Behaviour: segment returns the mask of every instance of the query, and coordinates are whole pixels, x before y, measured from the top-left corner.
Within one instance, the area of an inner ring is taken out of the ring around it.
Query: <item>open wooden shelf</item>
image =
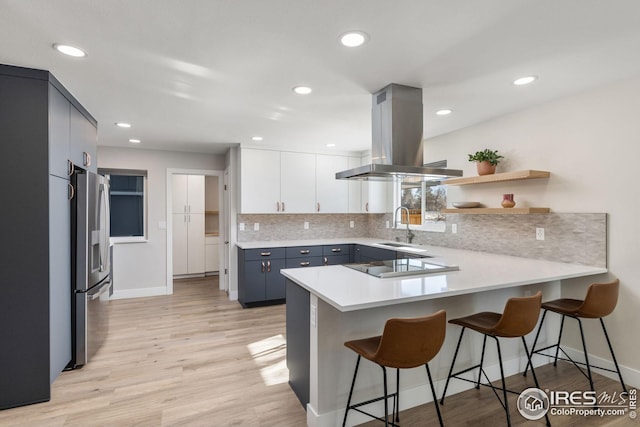
[[[547,178],[550,176],[550,172],[546,171],[532,170],[522,170],[524,171],[519,171],[500,173],[488,175],[468,177],[454,178],[448,179],[442,182],[443,185],[463,185],[497,182],[532,179],[543,178]]]
[[[550,212],[550,208],[532,207],[526,207],[524,208],[462,208],[442,209],[441,212],[443,213],[466,214],[503,214],[507,215],[520,214],[545,214]]]
[[[219,211],[215,210],[209,210],[205,211],[205,214],[208,215],[218,215],[219,213]]]

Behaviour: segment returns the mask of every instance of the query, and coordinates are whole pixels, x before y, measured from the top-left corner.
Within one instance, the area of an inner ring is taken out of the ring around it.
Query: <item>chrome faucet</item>
[[[406,211],[407,217],[406,230],[407,232],[406,237],[406,241],[407,243],[411,243],[414,236],[416,235],[410,230],[409,225],[409,216],[410,214],[408,208],[403,206],[400,206],[395,210],[393,220],[394,228],[398,230],[397,223],[397,214],[399,210]],[[400,224],[402,220],[402,216],[400,219]]]

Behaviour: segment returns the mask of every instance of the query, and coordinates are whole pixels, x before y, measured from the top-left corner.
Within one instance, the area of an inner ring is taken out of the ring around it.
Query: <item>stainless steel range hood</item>
[[[462,170],[446,169],[446,161],[423,165],[423,130],[422,89],[395,84],[391,84],[373,94],[372,119],[372,163],[355,168],[336,173],[336,179],[383,180],[411,177],[427,181],[438,181],[451,177],[462,177]]]

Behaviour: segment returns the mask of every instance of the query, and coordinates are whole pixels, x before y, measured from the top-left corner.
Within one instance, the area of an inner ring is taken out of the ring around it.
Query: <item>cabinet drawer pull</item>
[[[75,165],[69,160],[67,160],[67,172],[68,176],[72,176],[75,170]]]
[[[72,200],[74,198],[75,194],[75,189],[69,182],[68,185],[68,200]]]
[[[91,164],[91,156],[89,153],[85,152],[83,152],[83,162],[84,166],[90,166]]]
[[[279,212],[280,212],[280,202],[276,202],[276,211]]]
[[[306,261],[307,262],[301,262],[299,263],[301,267],[306,267],[310,265],[310,262]]]
[[[264,273],[265,271],[265,262],[262,262],[261,265],[261,272]]]
[[[341,248],[333,248],[330,250],[334,253],[338,253],[341,252]]]
[[[365,205],[365,211],[368,212],[369,210],[369,205],[368,201]]]
[[[328,265],[328,257],[324,257],[323,259],[324,265]]]
[[[261,252],[260,255],[263,256],[270,256],[271,254],[271,252]]]
[[[282,202],[282,212],[286,211],[285,210],[285,204],[286,203]]]
[[[270,261],[267,261],[267,272],[271,272],[271,265]]]
[[[302,254],[309,254],[310,252],[310,250],[300,250],[299,253]]]
[[[320,204],[318,201],[317,206],[317,212],[320,212]]]

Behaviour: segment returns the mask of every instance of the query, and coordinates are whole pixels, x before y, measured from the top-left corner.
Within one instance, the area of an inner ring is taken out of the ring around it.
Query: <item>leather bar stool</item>
[[[449,323],[458,325],[462,328],[440,403],[443,404],[451,377],[474,383],[477,390],[482,385],[490,387],[502,405],[505,411],[508,425],[511,425],[508,402],[507,393],[520,394],[506,388],[504,372],[499,338],[521,338],[528,361],[530,356],[524,337],[534,329],[538,319],[541,305],[541,291],[530,297],[516,297],[508,299],[502,314],[491,312],[483,312],[460,318],[449,320]],[[464,332],[468,328],[484,335],[481,357],[479,364],[455,373],[453,371]],[[495,339],[498,355],[502,383],[502,387],[497,387],[493,385],[483,369],[484,356],[486,347],[487,337]],[[463,374],[472,371],[479,367],[477,382],[460,376]],[[533,375],[536,387],[539,388],[538,380],[532,367]],[[486,378],[487,383],[481,383],[482,375]],[[502,391],[503,397],[501,398],[496,390]],[[550,424],[549,418],[545,415],[548,426]]]
[[[385,426],[391,425],[396,427],[399,420],[399,370],[413,368],[423,365],[426,367],[427,374],[440,425],[441,427],[443,423],[438,404],[428,363],[439,351],[444,341],[446,330],[446,313],[443,309],[431,315],[417,318],[393,318],[386,321],[382,335],[374,337],[345,342],[344,345],[358,354],[356,365],[353,377],[343,422],[345,427],[349,410],[355,410],[371,417],[385,422]],[[351,401],[360,361],[362,357],[377,364],[382,368],[384,392],[383,396],[352,405]],[[384,419],[363,411],[359,407],[384,400],[385,414]],[[396,368],[396,393],[388,394],[386,367]],[[388,403],[388,397],[393,397],[393,420],[389,424]]]
[[[609,283],[598,283],[590,285],[584,300],[564,298],[542,303],[543,315],[532,348],[532,354],[540,354],[550,357],[554,357],[554,366],[556,366],[560,350],[567,358],[560,357],[561,360],[572,362],[588,379],[592,392],[594,387],[582,324],[581,318],[599,319],[615,366],[616,370],[595,366],[594,367],[611,372],[617,373],[624,392],[627,391],[602,317],[608,316],[616,307],[619,291],[619,280],[617,279]],[[578,322],[584,354],[585,363],[575,361],[560,347],[564,323],[566,317],[575,318]],[[535,348],[548,310],[562,315],[560,330],[557,343],[537,350]],[[552,348],[556,349],[555,356],[541,353]],[[580,365],[588,367],[586,375]],[[526,375],[527,370],[531,364],[530,359],[524,374]]]

